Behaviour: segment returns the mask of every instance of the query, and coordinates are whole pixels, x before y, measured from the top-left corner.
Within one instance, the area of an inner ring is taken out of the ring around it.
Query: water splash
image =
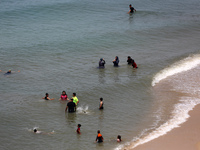
[[[77,113],[79,113],[80,115],[80,113],[84,114],[88,114],[90,112],[88,111],[89,107],[87,104],[84,108],[84,106],[79,106],[77,109]]]

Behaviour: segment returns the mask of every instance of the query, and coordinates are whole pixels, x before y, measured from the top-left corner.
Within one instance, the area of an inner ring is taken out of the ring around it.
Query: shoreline
[[[200,150],[200,122],[199,118],[200,114],[200,103],[193,108],[193,110],[189,111],[189,116],[190,116],[187,121],[183,123],[178,127],[168,132],[168,133],[153,140],[138,146],[134,148],[129,147],[128,149],[131,150],[161,150],[159,149],[166,150]]]

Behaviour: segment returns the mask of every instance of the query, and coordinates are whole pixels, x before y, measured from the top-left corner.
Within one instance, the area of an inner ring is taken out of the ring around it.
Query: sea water
[[[72,149],[76,150],[83,149],[122,149],[128,145],[133,147],[165,134],[185,121],[189,117],[187,112],[199,103],[198,82],[200,43],[200,23],[199,0],[188,1],[184,0],[167,1],[161,0],[135,1],[131,2],[137,11],[132,15],[128,15],[130,1],[110,0],[95,1],[87,0],[78,1],[64,0],[37,1],[25,0],[1,0],[0,5],[0,71],[0,106],[0,115],[1,119],[0,130],[0,149]],[[70,99],[73,92],[77,93],[80,102],[76,113],[72,114],[65,113],[66,102],[58,102],[60,95],[64,89]],[[127,56],[131,56],[140,68],[134,69],[126,64]],[[94,143],[97,133],[100,129],[105,141],[102,145]],[[99,58],[104,58],[106,62],[105,69],[97,69]],[[112,61],[116,55],[120,60],[120,68],[113,67]],[[52,135],[32,134],[34,128],[47,133],[53,131]],[[104,98],[104,111],[98,110],[100,96]],[[46,101],[42,99],[48,91],[50,98],[56,98],[52,101]],[[77,135],[75,131],[80,122],[82,135]],[[122,137],[122,143],[116,143],[116,138],[119,133]],[[5,71],[12,69],[12,74],[4,75]]]

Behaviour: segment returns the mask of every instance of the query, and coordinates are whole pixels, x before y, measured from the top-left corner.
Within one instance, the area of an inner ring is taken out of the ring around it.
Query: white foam
[[[187,71],[194,68],[198,65],[200,64],[200,56],[198,53],[197,55],[193,55],[186,58],[176,63],[175,63],[168,67],[164,69],[159,72],[153,77],[152,86],[154,86],[162,80],[168,77],[181,72]]]
[[[154,128],[148,129],[143,130],[140,136],[136,137],[131,141],[134,142],[134,146],[130,147],[133,148],[134,148],[138,146],[139,145],[146,143],[163,135],[175,128],[180,126],[180,124],[184,123],[190,116],[188,115],[189,111],[193,109],[197,104],[200,104],[200,99],[188,97],[185,97],[181,100],[179,101],[182,103],[179,103],[174,106],[174,110],[172,113],[172,115],[173,117],[165,123],[160,126],[143,138],[138,138],[141,137],[143,134],[144,136],[146,132],[153,129]],[[115,150],[119,150],[123,148],[126,145],[130,145],[130,143],[126,143],[126,144],[118,146]]]
[[[181,126],[179,125],[183,123],[190,117],[189,115],[189,111],[193,109],[197,104],[200,104],[200,99],[195,97],[183,97],[179,100],[179,104],[174,105],[174,109],[172,113],[172,117],[165,123],[156,128],[158,124],[160,119],[158,115],[157,118],[155,122],[152,126],[151,128],[145,129],[141,132],[141,134],[136,137],[133,138],[133,140],[117,147],[115,150],[119,150],[124,148],[126,146],[133,146],[130,148],[134,148],[140,145],[146,143],[163,135],[175,128]],[[182,72],[192,69],[196,67],[200,64],[200,55],[198,54],[199,55],[194,55],[186,58],[176,63],[175,63],[169,67],[164,69],[155,75],[152,82],[152,86],[154,86],[162,80],[172,75]],[[153,131],[149,133],[148,134],[149,131]],[[195,91],[196,87],[195,89],[192,89]]]
[[[86,114],[90,112],[88,112],[89,106],[87,104],[84,108],[84,106],[79,106],[77,109],[77,113],[85,113]]]
[[[198,99],[191,99],[191,97],[187,97],[189,98],[184,98],[184,100],[181,100],[181,103],[175,105],[175,108],[173,112],[173,116],[172,119],[171,119],[162,125],[147,136],[145,138],[138,140],[138,141],[133,147],[133,148],[141,144],[143,144],[161,136],[165,134],[173,129],[177,127],[179,127],[179,125],[185,122],[189,117],[189,116],[188,112],[194,108],[195,106],[196,105],[200,103],[200,100]]]

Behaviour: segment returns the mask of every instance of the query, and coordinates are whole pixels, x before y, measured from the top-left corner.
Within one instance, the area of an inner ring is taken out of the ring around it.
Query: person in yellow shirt
[[[77,105],[79,102],[78,98],[76,97],[76,93],[73,93],[73,97],[72,98],[74,103]]]

